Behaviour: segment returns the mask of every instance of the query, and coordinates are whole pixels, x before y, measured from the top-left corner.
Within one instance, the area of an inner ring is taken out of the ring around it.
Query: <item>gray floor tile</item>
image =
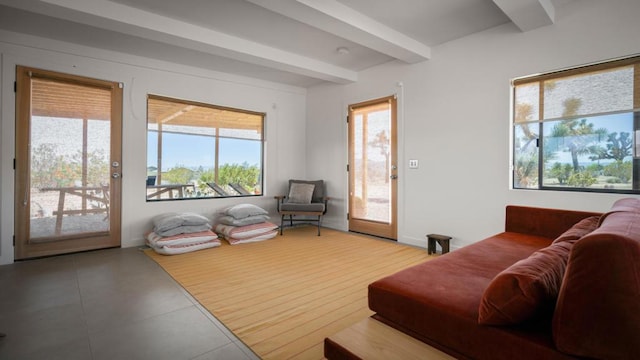
[[[223,323],[216,318],[210,313],[200,304],[195,301],[195,306],[200,310],[202,314],[206,317],[214,324],[226,335],[230,338],[234,338],[235,336]]]
[[[0,315],[21,311],[37,311],[43,309],[72,304],[79,304],[81,300],[77,285],[71,284],[59,283],[58,287],[46,285],[39,287],[28,286],[24,288],[12,289],[7,289],[5,294],[0,301]],[[3,287],[3,294],[6,289]]]
[[[172,289],[176,290],[181,289],[170,277],[160,273],[156,270],[142,273],[134,273],[130,275],[124,274],[113,274],[109,268],[104,268],[100,276],[93,276],[89,279],[79,274],[78,277],[78,284],[83,300],[91,300],[95,298],[101,298],[118,294],[122,296],[133,296],[145,293],[154,288]]]
[[[165,271],[137,248],[95,251],[20,262],[0,267],[0,332],[8,333],[6,338],[0,338],[0,360],[43,359],[91,360],[96,359],[229,359],[259,359],[253,353],[170,277]]]
[[[238,339],[235,336],[223,323],[216,318],[194,299],[191,295],[187,293],[187,296],[193,300],[196,306],[203,314],[206,317],[222,331],[225,335],[231,339],[233,339],[236,345],[249,359],[258,360],[260,359],[253,351]],[[220,359],[224,359],[222,356]]]
[[[23,263],[3,266],[1,268],[17,266],[9,271],[3,271],[4,275],[0,280],[0,315],[20,311],[31,311],[68,304],[76,304],[80,302],[80,297],[76,272],[67,265],[55,266],[49,261],[46,266],[42,266],[42,260],[35,260],[35,265]]]
[[[70,304],[44,308],[33,311],[22,310],[0,315],[0,323],[2,327],[2,332],[10,334],[13,339],[22,336],[36,337],[41,333],[59,331],[78,330],[82,334],[86,334],[87,328],[81,304]]]
[[[255,354],[251,349],[239,340],[235,340],[235,342],[236,346],[242,350],[249,359],[254,360],[260,360],[260,357]]]
[[[193,306],[177,311],[147,319],[121,327],[111,328],[98,333],[90,334],[90,341],[94,359],[155,359],[159,360],[164,359],[171,360],[190,359],[233,342]]]
[[[7,336],[0,339],[0,359],[13,360],[31,359],[38,360],[44,359],[51,360],[74,360],[72,359],[84,360],[92,358],[87,334],[85,328],[72,328],[68,329],[58,329],[46,331],[41,331],[33,334],[25,335],[18,334],[7,331]]]
[[[238,347],[236,343],[231,343],[206,353],[195,358],[192,360],[252,360],[249,356],[243,352],[243,350]]]
[[[174,284],[155,285],[142,283],[137,291],[115,293],[92,299],[82,300],[89,331],[91,333],[115,326],[122,326],[128,323],[171,312],[179,309],[194,306]]]
[[[137,274],[147,274],[153,272],[157,272],[158,269],[162,270],[157,264],[138,249],[121,249],[120,255],[114,250],[104,250],[108,252],[103,257],[96,253],[88,253],[84,256],[78,255],[74,258],[78,272],[78,276],[82,279],[89,281],[113,277],[118,278],[123,275],[128,276],[134,276]]]

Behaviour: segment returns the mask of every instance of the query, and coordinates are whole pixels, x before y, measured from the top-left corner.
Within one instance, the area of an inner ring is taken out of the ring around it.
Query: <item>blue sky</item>
[[[626,132],[630,134],[632,138],[634,133],[633,124],[634,112],[625,112],[625,113],[605,115],[602,116],[586,117],[588,123],[593,123],[595,129],[606,128],[610,134],[611,133],[615,132],[619,134],[622,132]],[[570,151],[558,151],[554,160],[554,162],[567,163],[572,163]],[[545,127],[545,135],[549,135],[552,130],[554,122],[548,122]],[[593,154],[586,154],[579,156],[580,160],[590,163],[594,161],[588,159]],[[601,142],[601,146],[606,146],[606,137],[604,137]],[[614,161],[612,160],[601,160],[600,163],[604,164]],[[583,118],[579,118],[580,121]]]
[[[197,168],[202,165],[205,168],[212,168],[214,164],[215,148],[215,138],[207,136],[163,133],[163,169],[165,171],[178,165],[185,166],[189,168]],[[219,162],[221,165],[227,163],[232,163],[242,164],[246,162],[250,165],[261,165],[261,142],[256,140],[246,140],[226,138],[220,138],[220,153]],[[148,166],[157,166],[157,132],[148,132],[147,163]]]

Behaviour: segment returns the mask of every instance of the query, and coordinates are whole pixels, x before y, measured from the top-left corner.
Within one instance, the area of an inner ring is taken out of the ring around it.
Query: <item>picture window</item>
[[[223,197],[258,196],[262,194],[263,180],[263,169],[264,113],[229,108],[153,95],[149,95],[147,103],[147,177],[146,181],[147,201]]]
[[[618,60],[513,80],[513,188],[576,191],[624,193],[640,193],[640,170],[638,142],[640,138],[640,56]]]

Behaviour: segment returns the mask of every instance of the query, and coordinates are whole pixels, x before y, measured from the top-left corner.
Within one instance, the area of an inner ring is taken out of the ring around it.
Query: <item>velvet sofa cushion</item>
[[[570,242],[574,242],[595,230],[599,226],[600,222],[600,216],[591,216],[584,219],[577,223],[553,241],[554,245],[556,243],[569,241]]]
[[[585,235],[596,229],[598,225],[599,216],[591,216],[580,221],[562,234],[549,246],[537,251],[527,258],[519,261],[509,267],[496,276],[485,290],[480,304],[478,322],[483,325],[513,325],[541,316],[550,316],[554,308],[562,282],[570,250],[575,242]]]
[[[569,242],[560,242],[537,251],[527,258],[519,261],[503,271],[494,278],[484,292],[479,308],[478,322],[482,325],[511,325],[520,323],[539,316],[550,316],[561,285],[570,249],[573,245]]]
[[[612,210],[612,211],[604,215],[599,228],[582,238],[574,245],[569,258],[563,283],[561,287],[553,319],[553,337],[555,344],[560,351],[576,356],[609,359],[630,359],[640,355],[640,212]]]

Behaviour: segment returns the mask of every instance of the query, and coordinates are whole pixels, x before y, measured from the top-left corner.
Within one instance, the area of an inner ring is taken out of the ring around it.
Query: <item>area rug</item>
[[[204,307],[259,356],[264,359],[323,359],[323,339],[371,315],[367,302],[367,285],[373,281],[429,259],[426,250],[365,236],[322,228],[322,236],[316,236],[317,227],[304,226],[285,230],[284,235],[265,241],[231,246],[224,242],[220,247],[180,255],[168,256],[159,255],[150,250],[144,251],[162,267]]]

